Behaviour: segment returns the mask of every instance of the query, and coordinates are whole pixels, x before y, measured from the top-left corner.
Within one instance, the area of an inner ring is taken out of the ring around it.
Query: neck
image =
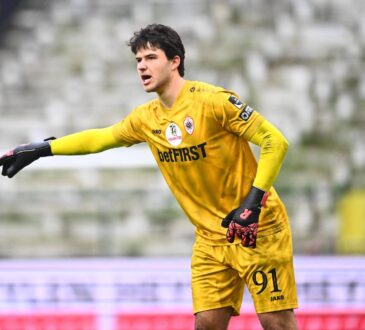
[[[172,79],[167,83],[167,84],[162,90],[157,92],[160,101],[162,105],[166,108],[171,109],[184,85],[185,81],[181,76],[176,77],[178,78]]]

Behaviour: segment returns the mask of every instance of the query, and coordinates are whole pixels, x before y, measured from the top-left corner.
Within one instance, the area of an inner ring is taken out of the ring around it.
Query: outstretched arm
[[[113,126],[97,129],[91,129],[68,135],[55,140],[51,141],[51,150],[53,155],[81,155],[93,153],[97,153],[105,150],[121,146],[121,143],[116,140],[113,134]]]
[[[11,178],[18,173],[22,169],[41,157],[57,155],[80,155],[100,152],[104,150],[120,146],[122,144],[116,140],[113,134],[112,127],[108,127],[106,128],[85,130],[80,132],[64,136],[58,139],[51,138],[41,142],[27,144],[21,145],[12,150],[9,151],[0,157],[0,168],[2,165],[2,175]]]

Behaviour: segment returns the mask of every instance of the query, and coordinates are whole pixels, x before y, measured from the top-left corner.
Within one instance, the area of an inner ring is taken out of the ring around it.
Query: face
[[[174,72],[177,72],[177,68],[179,64],[179,57],[176,56],[173,60],[169,60],[163,50],[153,47],[148,47],[139,49],[136,54],[137,66],[137,70],[141,80],[143,87],[146,92],[153,92],[162,93],[164,89],[168,84],[173,77]]]

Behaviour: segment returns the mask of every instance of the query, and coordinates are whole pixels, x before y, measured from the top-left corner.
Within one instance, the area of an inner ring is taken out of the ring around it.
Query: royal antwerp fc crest
[[[170,122],[167,127],[165,133],[166,138],[169,143],[173,146],[178,146],[182,141],[182,134],[181,130],[177,124],[173,122]]]
[[[189,135],[193,135],[192,134],[194,130],[194,122],[192,118],[188,116],[189,117],[186,117],[183,124],[184,124],[184,127],[186,131]]]

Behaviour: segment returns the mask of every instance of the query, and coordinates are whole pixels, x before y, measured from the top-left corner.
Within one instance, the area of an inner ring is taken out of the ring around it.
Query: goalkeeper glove
[[[2,165],[2,175],[11,178],[15,175],[21,170],[25,167],[41,157],[52,156],[51,148],[48,141],[56,138],[52,137],[46,139],[42,142],[26,144],[21,145],[12,150],[9,151],[0,157],[0,168]]]
[[[242,204],[237,208],[231,211],[222,221],[221,225],[227,229],[226,238],[228,242],[232,243],[237,235],[244,247],[256,248],[256,242],[259,216],[261,212],[261,207],[265,205],[266,200],[268,196],[268,193],[253,186],[252,187]]]

